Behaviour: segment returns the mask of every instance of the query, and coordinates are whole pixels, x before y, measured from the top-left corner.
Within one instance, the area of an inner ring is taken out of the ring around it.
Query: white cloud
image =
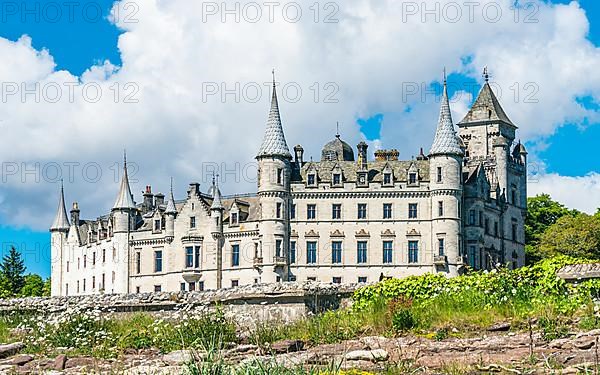
[[[560,202],[569,208],[573,208],[590,214],[594,214],[600,206],[600,174],[596,173],[591,173],[585,176],[574,177],[562,176],[552,173],[550,174],[542,174],[530,179],[528,185],[528,195],[533,196],[544,193],[548,194],[555,200]]]
[[[268,110],[270,69],[276,67],[278,80],[288,85],[287,98],[294,95],[293,86],[300,87],[303,94],[298,102],[287,100],[280,85],[280,106],[289,147],[302,143],[308,156],[320,157],[320,147],[335,135],[335,122],[340,121],[342,137],[353,146],[362,138],[355,118],[385,113],[380,140],[375,142],[383,147],[397,148],[406,159],[417,154],[420,146],[429,149],[437,119],[439,103],[433,95],[406,95],[406,85],[416,83],[420,88],[440,79],[442,67],[479,78],[483,66],[488,64],[495,80],[504,91],[501,100],[511,119],[521,127],[520,138],[527,139],[548,135],[566,121],[581,122],[584,117],[598,116],[580,107],[573,99],[583,94],[600,97],[599,50],[586,39],[589,22],[577,4],[551,5],[538,1],[537,23],[517,22],[509,9],[512,0],[500,1],[505,12],[498,23],[487,22],[482,15],[483,4],[476,10],[473,22],[469,22],[465,8],[461,22],[435,21],[430,15],[424,23],[419,14],[403,18],[404,1],[353,0],[337,3],[336,23],[314,22],[313,1],[300,2],[304,14],[298,23],[285,22],[280,5],[275,11],[275,23],[268,22],[265,8],[261,21],[220,22],[220,14],[202,22],[203,2],[146,0],[138,3],[137,22],[126,22],[124,2],[118,4],[117,26],[124,30],[118,41],[123,66],[117,68],[108,62],[92,67],[79,78],[66,71],[57,71],[49,52],[33,50],[27,36],[14,43],[0,38],[0,55],[4,57],[0,75],[3,82],[39,82],[42,87],[78,81],[71,103],[65,94],[59,103],[35,102],[30,96],[24,104],[16,95],[0,106],[0,129],[3,135],[0,159],[20,169],[16,175],[4,173],[0,196],[0,216],[5,223],[45,229],[55,211],[57,184],[48,183],[50,171],[33,182],[35,176],[23,175],[22,163],[39,163],[39,172],[50,163],[78,162],[73,182],[66,183],[67,201],[79,200],[83,218],[92,218],[109,210],[117,190],[116,176],[122,148],[127,148],[130,161],[139,165],[133,190],[138,198],[143,186],[150,183],[158,190],[166,191],[170,175],[174,177],[178,197],[184,194],[188,181],[199,180],[206,190],[209,179],[203,173],[203,167],[223,162],[228,170],[238,169],[240,182],[229,176],[222,186],[225,193],[254,191],[255,182],[242,177],[251,175],[253,158],[260,143]],[[251,89],[254,82],[261,86],[261,97],[256,103],[228,94],[224,103],[217,94],[203,101],[203,87],[212,83],[231,89],[237,85]],[[453,102],[455,123],[466,113],[470,92]],[[523,103],[528,81],[538,85],[537,104]],[[98,86],[103,94],[99,103],[83,100],[84,89],[90,96]],[[95,162],[101,166],[103,174],[98,182],[93,177]],[[125,97],[137,88],[136,103],[124,103]],[[321,9],[318,16],[321,21],[334,9]],[[337,103],[324,103],[325,97],[333,92]],[[514,101],[514,83],[518,87],[519,99]],[[465,66],[462,61],[467,56],[473,57]]]

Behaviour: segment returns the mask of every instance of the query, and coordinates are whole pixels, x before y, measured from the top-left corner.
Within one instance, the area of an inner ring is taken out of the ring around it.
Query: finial
[[[485,66],[484,67],[483,72],[483,76],[485,80],[485,82],[489,82],[489,74],[487,65]]]
[[[273,86],[275,86],[275,70],[273,67],[272,71],[273,81]]]
[[[170,189],[172,195],[173,192],[173,177],[170,177]]]
[[[336,137],[339,138],[340,138],[339,127],[339,123],[340,122],[336,121]]]
[[[446,71],[446,67],[444,67],[443,70],[443,83],[445,86],[447,82]]]

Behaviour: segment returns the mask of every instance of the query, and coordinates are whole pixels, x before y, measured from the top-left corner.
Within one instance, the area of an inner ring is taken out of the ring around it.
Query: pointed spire
[[[65,205],[64,194],[63,180],[61,178],[61,184],[59,202],[57,212],[53,223],[50,229],[52,231],[68,230],[71,224],[69,223]]]
[[[222,201],[222,198],[221,193],[218,187],[218,183],[216,183],[214,177],[213,179],[213,185],[212,189],[213,193],[213,201],[211,206],[211,210],[220,210],[224,208]]]
[[[276,88],[274,70],[273,71],[273,90],[271,104],[271,108],[269,114],[264,138],[257,157],[266,156],[281,156],[287,158],[291,158],[291,155],[285,139],[278,106],[278,102],[276,92]]]
[[[123,178],[122,176],[119,192],[117,198],[113,207],[113,210],[118,209],[135,209],[135,203],[131,191],[128,178],[127,167],[126,153],[124,150],[124,159]]]
[[[438,125],[432,147],[430,151],[430,155],[441,154],[463,155],[463,151],[460,146],[456,132],[453,123],[450,110],[445,71],[444,68],[444,80],[442,100]]]
[[[170,194],[165,211],[165,214],[177,214],[177,213],[173,192],[173,179],[171,176]]]

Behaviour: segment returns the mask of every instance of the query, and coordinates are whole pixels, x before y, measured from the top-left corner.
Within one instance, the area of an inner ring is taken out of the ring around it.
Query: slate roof
[[[320,162],[308,162],[299,169],[294,167],[292,174],[292,183],[305,183],[309,169],[316,168],[319,183],[330,183],[332,180],[333,170],[336,166],[340,168],[343,182],[357,182],[357,171],[360,169],[356,162],[348,161],[322,161]],[[392,170],[393,176],[396,181],[404,182],[408,181],[408,168],[414,163],[418,170],[420,181],[429,181],[429,160],[413,160],[411,161],[372,161],[368,162],[368,180],[371,182],[383,182],[383,171],[387,164]]]
[[[501,106],[489,83],[490,82],[485,82],[480,91],[477,98],[469,111],[465,116],[458,124],[460,126],[489,121],[500,121],[513,127],[517,128],[508,117]]]
[[[64,191],[62,183],[61,184],[60,195],[59,202],[56,215],[53,223],[50,230],[64,230],[69,229],[70,225],[67,214],[65,205],[64,196]]]
[[[266,156],[280,156],[288,158],[292,158],[285,139],[278,106],[278,102],[276,93],[275,82],[273,82],[273,91],[270,111],[263,141],[258,153],[257,157]]]
[[[443,92],[439,118],[438,124],[435,135],[434,141],[430,151],[429,155],[462,155],[464,154],[459,141],[457,134],[454,128],[450,109],[446,82],[444,82]]]

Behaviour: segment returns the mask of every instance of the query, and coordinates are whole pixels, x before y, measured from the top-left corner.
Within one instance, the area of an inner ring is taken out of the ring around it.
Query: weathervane
[[[483,76],[485,80],[485,82],[489,82],[489,74],[487,65],[485,66],[484,67],[483,72]]]

